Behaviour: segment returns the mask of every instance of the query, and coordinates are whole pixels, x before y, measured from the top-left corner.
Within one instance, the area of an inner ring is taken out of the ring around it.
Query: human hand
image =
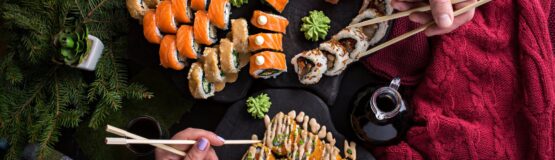
[[[425,32],[426,36],[431,36],[444,34],[452,31],[471,20],[473,18],[475,10],[473,9],[458,16],[454,17],[453,13],[453,9],[459,9],[471,4],[478,0],[467,0],[463,2],[456,4],[452,5],[450,1],[451,0],[392,0],[392,7],[400,11],[404,11],[421,6],[426,5],[425,1],[429,1],[431,8],[431,13],[427,13],[419,12],[411,14],[409,17],[410,20],[416,23],[425,24],[431,21],[435,21],[436,25],[430,26]]]
[[[198,142],[193,145],[171,145],[178,150],[184,151],[188,154],[184,158],[178,155],[156,148],[155,152],[156,160],[177,160],[181,159],[188,160],[219,160],[214,150],[211,146],[222,146],[224,143],[224,139],[211,132],[205,130],[192,128],[188,128],[174,135],[171,139],[178,140],[195,140]]]

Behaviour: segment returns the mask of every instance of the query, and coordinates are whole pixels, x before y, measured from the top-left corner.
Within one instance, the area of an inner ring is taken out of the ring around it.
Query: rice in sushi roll
[[[204,69],[206,73],[206,77],[209,82],[223,82],[225,78],[224,74],[220,69],[219,57],[218,48],[206,47],[203,54]]]
[[[325,55],[318,49],[312,49],[298,54],[292,58],[291,62],[293,65],[295,70],[298,75],[299,81],[303,84],[313,84],[317,83],[321,79],[323,75],[327,70],[327,60]]]
[[[209,6],[208,12],[208,16],[212,24],[213,24],[218,28],[223,30],[227,30],[229,27],[229,18],[231,14],[231,5],[229,1],[230,0],[212,0]]]
[[[206,99],[214,95],[215,89],[215,87],[213,83],[207,81],[202,65],[200,62],[196,62],[192,64],[187,77],[189,81],[188,80],[189,89],[193,97],[197,99]]]
[[[343,46],[336,41],[332,40],[328,41],[320,44],[319,48],[322,53],[326,56],[327,60],[327,70],[324,74],[328,76],[335,76],[340,74],[346,69],[348,64],[352,62],[351,61],[348,54]]]
[[[250,58],[250,64],[249,73],[255,78],[264,78],[262,79],[274,78],[281,74],[282,73],[287,71],[286,58],[285,54],[277,52],[268,51],[264,51],[253,55]]]
[[[332,39],[338,41],[346,50],[349,55],[349,56],[353,61],[357,61],[360,58],[361,54],[365,52],[369,46],[366,35],[363,32],[361,28],[345,28],[338,33],[332,37]]]
[[[143,33],[147,41],[154,44],[160,44],[161,40],[162,40],[163,36],[157,26],[156,21],[156,14],[154,10],[149,10],[145,12],[145,15],[143,21]]]
[[[175,18],[178,22],[185,23],[191,23],[193,19],[193,15],[191,10],[187,3],[189,1],[187,0],[171,0],[173,9],[175,14]]]
[[[180,56],[177,50],[176,45],[176,37],[173,35],[165,35],[160,44],[160,47],[159,52],[161,65],[166,68],[170,68],[176,70],[181,70],[186,66],[186,62],[185,59]]]
[[[156,15],[157,25],[162,32],[175,34],[177,31],[177,23],[175,20],[174,13],[173,13],[171,1],[161,1],[156,10]]]
[[[194,38],[197,43],[207,45],[211,45],[217,41],[217,33],[216,29],[211,23],[205,11],[197,11],[195,14],[194,24],[193,28],[194,34]]]
[[[190,59],[198,59],[202,54],[202,49],[200,45],[196,42],[194,41],[193,34],[193,27],[188,25],[183,25],[178,29],[177,36],[177,40],[176,38],[177,46],[178,50],[181,55]]]
[[[192,9],[196,11],[207,11],[208,7],[208,4],[209,0],[190,0],[191,8]]]
[[[239,71],[239,60],[238,53],[234,50],[233,43],[227,39],[222,39],[219,46],[220,56],[219,55],[221,66],[221,70],[225,73],[238,73]]]
[[[364,34],[365,34],[368,39],[368,44],[371,46],[375,45],[379,42],[384,39],[388,31],[389,26],[388,22],[383,22],[381,23],[375,24],[362,27],[361,28]],[[351,24],[355,24],[364,21],[379,17],[383,15],[376,10],[377,9],[369,8],[364,11],[358,15],[352,20]]]
[[[241,18],[242,19],[235,19],[231,20],[231,38],[235,49],[239,54],[240,63],[240,67],[238,68],[242,68],[245,67],[248,63],[250,58],[250,54],[248,51],[248,25],[246,20]]]
[[[144,2],[145,1],[139,0],[126,0],[126,5],[131,17],[138,20],[141,20],[145,14],[146,10],[148,10],[148,8]]]

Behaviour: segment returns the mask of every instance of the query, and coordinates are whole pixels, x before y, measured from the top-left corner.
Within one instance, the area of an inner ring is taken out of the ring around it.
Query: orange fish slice
[[[156,24],[156,15],[154,10],[150,10],[146,11],[143,21],[143,31],[144,35],[148,42],[156,44],[160,44],[161,41],[163,36],[162,35]]]
[[[183,25],[178,29],[177,34],[177,38],[176,40],[177,44],[177,48],[181,56],[189,58],[192,59],[198,59],[197,54],[194,48],[199,46],[195,46],[194,42],[193,33],[193,27],[188,25]]]
[[[206,45],[211,45],[216,41],[210,34],[214,35],[217,33],[212,33],[210,32],[215,32],[215,30],[213,30],[212,31],[210,22],[205,11],[197,11],[195,14],[194,24],[193,28],[195,41],[198,43]]]
[[[288,3],[288,0],[263,0],[271,6],[277,11],[280,13],[283,11]]]
[[[287,71],[286,61],[286,57],[285,54],[277,52],[268,51],[264,51],[253,55],[250,58],[250,65],[249,72],[253,77],[257,78],[261,77],[257,74],[263,70],[267,70],[271,69],[283,72]]]
[[[157,25],[162,32],[169,33],[176,33],[177,31],[177,23],[175,20],[174,15],[172,11],[172,5],[170,1],[163,1],[158,4],[158,6],[156,10],[156,15]]]
[[[217,27],[223,30],[227,30],[228,28],[231,5],[229,4],[229,0],[212,0],[210,3],[208,11],[208,16],[211,22]]]
[[[191,8],[196,11],[206,11],[207,9],[207,1],[209,0],[191,0]]]
[[[255,27],[275,32],[283,33],[284,34],[286,33],[286,29],[289,23],[289,21],[285,18],[281,16],[264,12],[259,10],[255,10],[251,19],[251,25],[252,23]]]
[[[174,12],[175,18],[178,22],[185,23],[191,23],[192,17],[191,18],[192,14],[191,11],[187,3],[187,0],[171,0],[172,4],[172,7]]]
[[[248,42],[249,47],[249,51],[254,52],[262,50],[283,51],[282,44],[282,39],[283,35],[278,33],[259,33],[254,35],[250,35],[248,38],[249,44]]]
[[[182,70],[185,66],[185,64],[179,61],[179,54],[176,47],[176,36],[172,35],[167,35],[161,40],[159,55],[160,53],[160,60],[163,67],[167,68],[171,68],[177,70]]]

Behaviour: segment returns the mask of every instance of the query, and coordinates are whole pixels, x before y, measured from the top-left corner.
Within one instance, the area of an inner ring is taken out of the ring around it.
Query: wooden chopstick
[[[354,24],[347,26],[347,28],[357,27],[361,27],[370,25],[383,22],[400,18],[408,16],[413,13],[416,12],[423,12],[430,11],[431,9],[430,5],[425,5],[427,6],[424,6],[412,9],[405,11],[400,12],[385,16],[378,17],[368,20],[364,21]],[[460,3],[465,1],[467,0],[451,0],[451,3],[454,4]]]
[[[430,22],[418,28],[401,35],[381,44],[370,49],[363,53],[361,57],[369,55],[377,51],[396,43],[407,38],[412,36],[425,30],[429,27],[435,24],[435,22]],[[464,7],[454,12],[454,16],[457,16],[470,10],[474,8],[478,7],[491,1],[492,0],[481,0],[479,1]]]
[[[107,125],[106,131],[123,137],[127,137],[139,140],[147,140],[146,138],[130,133],[126,131],[110,125]],[[159,148],[173,153],[184,157],[186,154],[185,152],[181,151],[167,145],[161,144],[149,144],[151,145]]]
[[[137,144],[182,144],[191,145],[196,143],[198,141],[190,140],[170,140],[150,139],[143,140],[139,139],[130,139],[115,137],[107,137],[106,140],[106,144],[113,145]],[[225,140],[223,144],[227,145],[251,144],[260,143],[262,142],[259,140]]]

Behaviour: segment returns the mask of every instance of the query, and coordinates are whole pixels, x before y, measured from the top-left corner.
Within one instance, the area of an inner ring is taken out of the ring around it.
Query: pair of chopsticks
[[[386,16],[374,18],[369,20],[354,24],[348,26],[347,28],[357,27],[361,27],[396,19],[408,16],[415,12],[425,12],[431,10],[430,5],[416,8]],[[412,36],[425,30],[429,27],[435,24],[435,22],[431,22],[423,25],[418,28],[401,35],[383,43],[372,48],[366,51],[362,56],[366,56],[400,41]],[[485,4],[492,0],[480,0],[472,4],[464,7],[455,11],[454,14],[455,17],[469,11],[470,10],[476,8]],[[467,0],[451,0],[451,4],[456,4]]]
[[[186,156],[186,153],[167,145],[168,144],[182,144],[191,145],[197,142],[193,140],[160,140],[148,139],[134,134],[110,125],[107,125],[106,131],[123,137],[127,137],[132,139],[113,137],[106,137],[106,144],[111,145],[116,145],[139,144],[149,144],[156,147],[173,153],[182,156]],[[248,144],[261,143],[261,140],[225,140],[224,143],[225,145],[242,144]]]

